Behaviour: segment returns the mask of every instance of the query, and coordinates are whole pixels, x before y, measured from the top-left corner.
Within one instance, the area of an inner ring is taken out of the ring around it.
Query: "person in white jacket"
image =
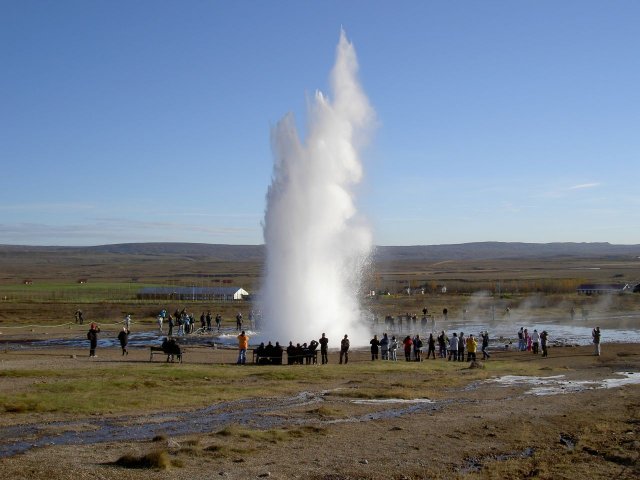
[[[455,332],[454,331],[453,335],[449,341],[448,358],[449,362],[450,361],[452,360],[457,361],[458,344],[459,343],[457,333]]]
[[[398,342],[395,336],[392,336],[391,340],[389,344],[389,359],[393,361],[397,361],[397,356]]]
[[[538,329],[534,329],[534,331],[531,337],[532,341],[532,350],[534,354],[538,354],[539,350],[540,335],[537,330]]]

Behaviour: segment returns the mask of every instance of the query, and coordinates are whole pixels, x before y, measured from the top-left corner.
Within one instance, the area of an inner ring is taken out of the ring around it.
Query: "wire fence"
[[[29,286],[12,286],[6,287],[0,286],[0,302],[11,303],[98,303],[102,302],[115,303],[137,303],[141,304],[154,303],[161,301],[177,300],[165,294],[150,294],[140,295],[141,285],[127,286],[115,286],[103,287],[95,285],[82,285],[74,286],[60,285],[47,288],[29,288]],[[241,302],[243,300],[235,300],[227,298],[202,298],[195,297],[181,300],[193,303],[208,303],[225,304]]]

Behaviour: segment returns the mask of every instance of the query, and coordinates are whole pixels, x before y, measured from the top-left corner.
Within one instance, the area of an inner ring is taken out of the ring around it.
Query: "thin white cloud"
[[[98,245],[112,243],[147,242],[191,242],[214,243],[259,243],[261,239],[261,231],[258,226],[236,227],[199,225],[169,222],[153,222],[122,219],[101,219],[92,223],[80,224],[51,225],[40,223],[28,223],[0,224],[0,244],[57,245]]]
[[[600,186],[600,183],[599,183],[593,182],[595,183],[587,183],[575,185],[568,188],[568,190],[575,190],[592,188]]]
[[[592,182],[588,183],[577,184],[567,187],[562,187],[544,192],[534,196],[538,197],[556,199],[565,197],[569,195],[573,191],[589,189],[594,188],[601,186],[601,183],[597,182]]]
[[[67,213],[71,211],[86,211],[95,209],[94,205],[83,203],[32,203],[30,204],[22,204],[4,205],[0,204],[0,211],[13,212],[43,212],[52,213],[63,212]]]
[[[162,215],[165,216],[193,217],[223,218],[238,218],[242,219],[247,218],[261,218],[265,215],[254,213],[234,213],[216,214],[208,213],[186,212],[163,212]]]

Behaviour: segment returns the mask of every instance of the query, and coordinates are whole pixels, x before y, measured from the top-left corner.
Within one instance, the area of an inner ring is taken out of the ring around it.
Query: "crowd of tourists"
[[[187,313],[186,308],[180,311],[176,309],[173,315],[169,314],[163,309],[158,315],[156,320],[160,333],[164,335],[164,323],[166,322],[168,326],[167,334],[169,337],[176,336],[181,336],[191,334],[197,331],[204,332],[211,332],[215,330],[220,331],[222,322],[222,317],[219,313],[214,315],[210,311],[202,312],[199,318],[199,324],[194,313]]]
[[[376,334],[370,342],[371,348],[371,361],[380,359],[384,360],[397,361],[399,349],[404,355],[405,361],[421,361],[425,359],[423,355],[426,348],[426,359],[434,359],[439,358],[451,361],[465,361],[465,351],[467,362],[477,360],[476,353],[480,343],[484,361],[492,356],[488,353],[489,335],[486,331],[481,333],[478,339],[472,335],[465,336],[464,332],[454,332],[450,337],[444,329],[438,336],[431,332],[425,343],[418,333],[414,336],[408,335],[400,342],[394,335],[390,338],[385,332],[380,340]]]
[[[479,346],[485,360],[491,356],[488,350],[489,344],[489,334],[485,331],[477,338],[472,335],[465,336],[464,332],[454,332],[450,337],[444,330],[438,335],[430,334],[425,344],[419,334],[412,336],[408,335],[401,341],[397,338],[384,333],[380,340],[376,334],[370,341],[371,361],[381,360],[398,361],[398,350],[404,353],[404,361],[424,361],[423,353],[426,347],[426,359],[434,359],[439,358],[451,361],[465,362],[465,352],[467,362],[476,361]],[[328,363],[328,339],[324,333],[318,340],[313,339],[308,343],[295,343],[291,340],[285,350],[278,342],[261,343],[254,351],[256,364],[283,365],[283,355],[286,350],[288,365],[301,364],[316,364],[319,348],[322,364]],[[238,337],[239,354],[237,364],[245,364],[247,351],[249,343],[249,338],[243,330]],[[339,364],[347,364],[349,360],[350,340],[345,334],[340,343]]]
[[[371,360],[397,361],[399,349],[403,354],[406,362],[440,358],[448,361],[467,362],[476,361],[479,347],[483,360],[489,359],[489,331],[481,331],[477,338],[472,334],[465,336],[464,332],[454,332],[450,335],[443,329],[439,334],[430,333],[425,341],[419,334],[405,336],[402,340],[384,333],[380,339],[376,334],[370,341]],[[323,332],[321,337],[304,343],[295,343],[291,340],[285,349],[279,342],[261,343],[254,351],[254,360],[257,364],[283,365],[283,353],[287,352],[287,365],[317,364],[319,352],[322,364],[328,364],[328,348],[329,340]],[[184,310],[175,312],[173,316],[162,310],[157,318],[159,329],[163,333],[163,323],[167,318],[169,328],[162,349],[170,341],[174,350],[179,348],[173,334],[177,326],[177,336],[185,335],[193,332],[196,324],[194,316]],[[548,351],[549,333],[545,330],[539,332],[535,328],[531,333],[528,328],[521,327],[517,334],[518,341],[517,350],[547,357]],[[204,331],[212,331],[214,327],[219,331],[222,320],[220,313],[214,316],[209,311],[200,315],[200,328]],[[130,333],[131,315],[127,314],[122,322],[123,326],[117,337],[121,347],[123,356],[128,355],[128,341]],[[237,338],[239,351],[237,364],[245,364],[247,351],[249,346],[249,338],[242,329]],[[95,357],[100,327],[93,321],[86,336],[90,344],[90,357]],[[350,346],[349,336],[345,334],[340,343],[339,364],[348,363]],[[601,355],[600,343],[601,335],[599,326],[592,329],[592,339],[594,346],[594,355]],[[242,315],[239,311],[236,317],[236,327],[242,327]],[[84,320],[82,313],[78,310],[75,315],[77,322],[81,324]],[[512,344],[508,343],[504,348],[509,349]]]
[[[537,355],[541,351],[543,357],[548,357],[548,347],[549,335],[546,330],[539,332],[535,328],[531,334],[527,328],[521,327],[517,334],[518,338],[518,351],[527,351]]]

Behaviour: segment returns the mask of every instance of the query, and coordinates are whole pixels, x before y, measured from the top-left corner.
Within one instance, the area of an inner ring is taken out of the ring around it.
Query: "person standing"
[[[328,363],[328,339],[325,335],[323,332],[319,341],[321,353],[321,364],[324,364],[323,365]]]
[[[90,357],[97,357],[95,352],[97,347],[98,333],[100,332],[100,328],[97,324],[92,322],[90,325],[90,328],[87,334],[87,338],[90,342]]]
[[[601,354],[600,342],[601,336],[600,328],[599,327],[595,327],[592,332],[592,336],[595,349],[594,350],[594,355],[596,356],[600,356]]]
[[[411,353],[413,342],[410,336],[408,334],[403,341],[403,344],[405,356],[405,359],[408,363],[411,359]]]
[[[421,356],[423,344],[422,339],[421,339],[419,334],[415,334],[417,335],[413,338],[414,360],[419,362],[422,361]]]
[[[157,323],[159,330],[162,335],[163,332],[163,320],[164,318],[162,314],[159,314],[157,317]]]
[[[173,335],[174,321],[172,316],[170,315],[169,314],[168,321],[168,336],[170,337]]]
[[[428,346],[427,359],[432,355],[434,360],[436,358],[435,355],[435,339],[432,332],[429,336],[428,342]]]
[[[242,365],[246,364],[246,354],[248,347],[249,337],[246,335],[244,329],[237,338],[238,340],[239,356],[238,354],[237,364]]]
[[[222,318],[220,314],[218,312],[215,317],[215,321],[218,333],[220,331]]]
[[[206,329],[209,333],[211,330],[211,326],[212,318],[211,313],[209,310],[206,315]]]
[[[236,316],[236,327],[239,332],[242,328],[243,319],[242,314],[243,313],[239,312],[238,313]]]
[[[388,349],[389,351],[389,339],[387,333],[383,333],[383,337],[380,341],[381,355],[382,360],[388,360],[389,358]]]
[[[370,342],[371,348],[370,346],[371,352],[371,360],[373,361],[378,359],[379,351],[379,347],[380,343],[378,339],[377,340],[377,335],[374,335],[373,339]]]
[[[538,354],[539,351],[540,335],[537,331],[537,329],[534,329],[532,336],[532,348],[533,354]]]
[[[476,361],[477,342],[473,335],[471,333],[466,340],[467,350],[467,361]]]
[[[128,355],[128,348],[127,350],[128,339],[130,332],[126,327],[122,327],[122,331],[119,332],[118,337],[117,337],[120,343],[122,350],[122,355]]]
[[[524,342],[524,329],[522,326],[518,333],[518,350],[523,352],[525,343]]]
[[[347,333],[345,334],[343,339],[341,341],[340,354],[340,358],[339,363],[342,364],[344,358],[344,364],[348,364],[348,355],[350,344]]]
[[[437,338],[439,349],[439,357],[441,358],[445,358],[447,357],[447,353],[446,346],[448,339],[444,330],[443,330],[439,336]]]
[[[453,361],[457,361],[457,357],[459,341],[458,337],[456,332],[454,332],[452,337],[450,338],[449,342],[448,357],[448,361],[451,361],[453,357]]]
[[[483,356],[483,360],[490,358],[490,354],[488,353],[489,339],[488,331],[485,331],[481,334],[482,338],[482,348],[481,346]]]
[[[389,346],[390,360],[395,361],[397,361],[397,356],[398,342],[395,336],[392,336]]]
[[[127,329],[127,330],[130,328],[131,318],[130,314],[127,314],[124,319],[123,322],[124,327],[128,328]]]
[[[292,342],[293,341],[290,341],[288,346],[286,349],[288,360],[288,365],[292,365],[294,364],[295,354],[295,347]]]
[[[466,340],[464,336],[464,332],[460,332],[458,339],[458,361],[463,362],[464,360],[464,354],[465,350]]]
[[[548,338],[548,334],[546,330],[544,330],[540,335],[541,346],[542,352],[542,356],[543,358],[548,356],[547,346]]]

